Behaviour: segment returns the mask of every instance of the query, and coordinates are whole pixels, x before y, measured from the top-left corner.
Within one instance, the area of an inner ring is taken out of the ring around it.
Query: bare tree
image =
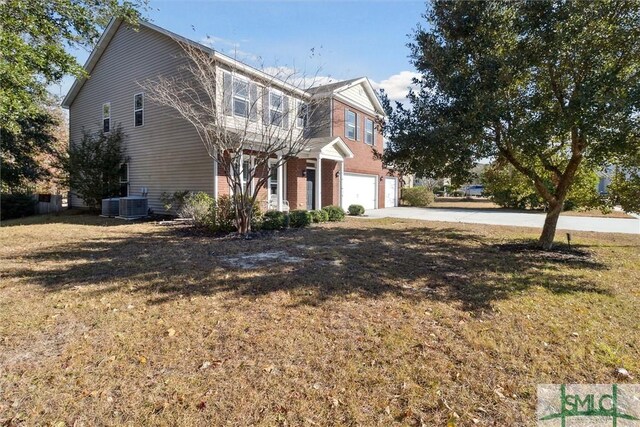
[[[287,67],[274,68],[271,74],[247,71],[250,67],[225,57],[208,48],[182,40],[176,40],[183,50],[185,64],[175,75],[158,77],[141,83],[149,99],[159,104],[170,107],[195,128],[210,157],[218,162],[218,168],[224,171],[234,202],[237,231],[245,235],[250,232],[253,209],[258,200],[259,191],[267,185],[270,174],[275,172],[289,159],[295,157],[306,148],[315,130],[327,125],[327,115],[320,114],[322,99],[315,99],[304,90],[317,82],[317,75],[310,77]],[[244,155],[251,155],[251,163],[243,162]]]

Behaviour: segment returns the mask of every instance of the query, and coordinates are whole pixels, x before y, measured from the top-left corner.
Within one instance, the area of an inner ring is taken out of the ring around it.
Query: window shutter
[[[249,109],[250,107],[249,115],[249,119],[255,123],[258,119],[258,110],[257,106],[258,96],[258,88],[255,83],[251,82],[249,86],[249,104],[250,102]]]
[[[356,139],[357,141],[361,141],[362,140],[361,133],[361,121],[359,116],[356,112],[355,114],[356,122]]]
[[[232,90],[232,78],[231,74],[227,72],[223,72],[223,110],[225,115],[232,115],[232,95],[233,97]]]
[[[263,123],[265,126],[270,125],[269,101],[269,89],[265,87],[264,89],[263,87],[262,105],[263,115]]]
[[[283,95],[283,104],[282,108],[283,112],[283,128],[286,130],[290,129],[289,128],[290,121],[289,106],[289,97],[285,95]]]

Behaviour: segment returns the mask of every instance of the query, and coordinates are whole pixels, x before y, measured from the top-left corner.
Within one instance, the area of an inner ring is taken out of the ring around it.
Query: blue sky
[[[414,71],[408,59],[409,51],[405,44],[418,23],[424,24],[425,3],[421,1],[270,1],[150,0],[149,18],[155,24],[196,41],[202,42],[252,65],[293,67],[306,70],[307,74],[316,74],[338,80],[366,76],[378,87],[384,88],[394,100],[403,98]],[[74,79],[67,78],[60,86],[52,87],[51,91],[56,94],[65,94]],[[78,59],[82,64],[87,59],[88,52],[77,52]]]

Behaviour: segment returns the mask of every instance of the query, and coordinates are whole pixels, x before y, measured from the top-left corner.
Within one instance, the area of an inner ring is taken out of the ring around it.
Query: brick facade
[[[345,159],[344,169],[345,173],[355,173],[371,175],[376,175],[378,178],[378,208],[383,208],[385,201],[385,182],[384,177],[390,176],[389,171],[383,167],[382,162],[374,157],[373,148],[382,153],[383,147],[383,136],[377,126],[374,126],[374,142],[373,146],[365,143],[364,138],[365,130],[364,126],[365,118],[375,121],[375,117],[352,105],[347,104],[334,98],[333,102],[332,125],[333,136],[342,138],[353,153],[355,157],[349,159]],[[349,139],[346,135],[345,128],[345,108],[356,113],[360,131],[356,140]]]
[[[306,169],[306,159],[290,159],[286,165],[286,194],[285,196],[289,203],[290,209],[306,209],[307,205],[307,199],[306,192],[307,187],[306,178],[303,173]]]

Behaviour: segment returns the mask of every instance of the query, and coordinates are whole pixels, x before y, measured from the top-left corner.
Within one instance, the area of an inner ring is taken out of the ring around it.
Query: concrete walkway
[[[545,216],[543,213],[504,212],[478,209],[452,209],[430,208],[396,207],[366,211],[366,215],[370,218],[382,218],[386,217],[438,221],[500,225],[542,228]],[[606,218],[566,216],[561,216],[558,223],[558,230],[565,230],[607,232],[634,234],[640,234],[640,219],[632,218]]]

